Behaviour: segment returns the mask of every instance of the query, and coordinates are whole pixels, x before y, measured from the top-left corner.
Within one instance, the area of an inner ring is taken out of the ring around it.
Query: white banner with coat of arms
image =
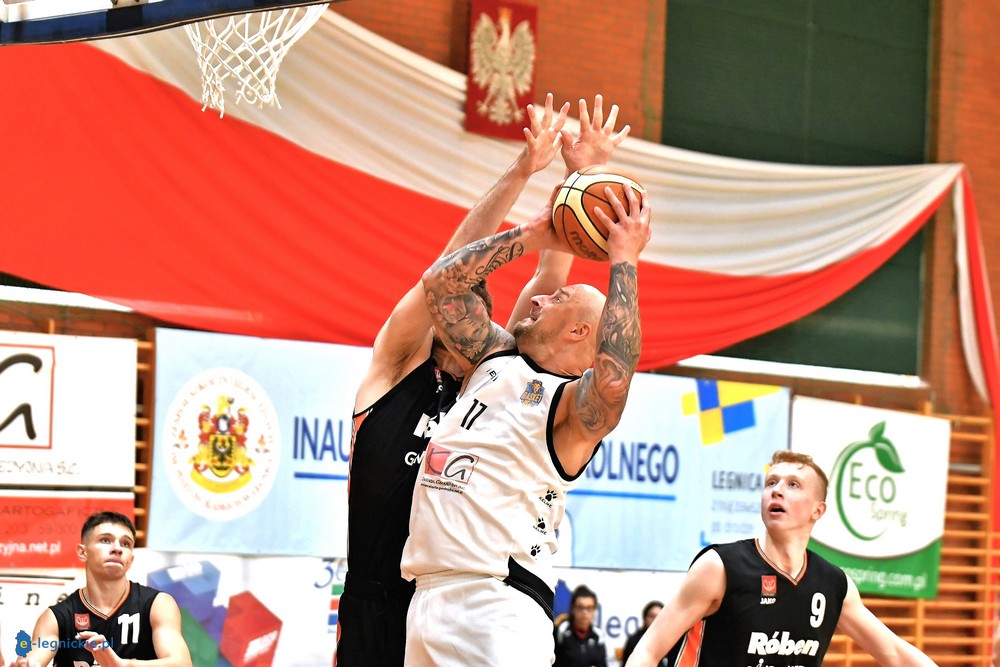
[[[148,544],[153,550],[336,557],[346,556],[347,481],[354,395],[371,357],[370,348],[160,329],[156,333],[156,390],[154,452]]]

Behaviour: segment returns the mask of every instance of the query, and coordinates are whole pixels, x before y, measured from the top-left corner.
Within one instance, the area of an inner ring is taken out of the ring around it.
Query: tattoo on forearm
[[[581,384],[577,393],[577,408],[585,427],[591,430],[604,430],[610,425],[616,424],[623,412],[631,379],[637,367],[641,349],[641,329],[638,306],[637,267],[624,262],[611,266],[608,296],[599,326],[598,347],[593,370],[588,371],[581,380]]]
[[[425,295],[429,311],[439,331],[449,346],[471,362],[476,363],[499,342],[504,333],[493,325],[482,301],[471,288],[503,265],[524,254],[523,244],[518,240],[521,234],[519,228],[468,245],[438,260],[424,278]]]

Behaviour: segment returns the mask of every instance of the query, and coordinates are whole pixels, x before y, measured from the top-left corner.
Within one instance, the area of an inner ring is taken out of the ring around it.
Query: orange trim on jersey
[[[766,554],[763,550],[757,538],[755,538],[754,543],[758,553],[766,563],[772,567],[776,572],[780,574],[794,585],[797,585],[804,578],[808,565],[808,554],[806,554],[802,567],[797,578],[787,573],[775,564]]]
[[[705,620],[702,619],[686,633],[684,640],[677,657],[674,667],[696,667],[699,663],[704,634]]]
[[[350,471],[353,460],[353,454],[356,440],[356,436],[363,421],[371,413],[371,407],[359,413],[352,416],[352,430],[349,456],[348,469]],[[347,489],[348,497],[350,494],[351,477],[349,473],[347,483]]]
[[[106,615],[101,612],[95,607],[91,605],[83,594],[81,588],[80,599],[85,607],[99,617],[106,620],[115,614],[117,611],[125,602],[128,599],[131,587],[131,582],[126,580],[127,587],[124,594],[119,601],[115,608],[113,609]]]

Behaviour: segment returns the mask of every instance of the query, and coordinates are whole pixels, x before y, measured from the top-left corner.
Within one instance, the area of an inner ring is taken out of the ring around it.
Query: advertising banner
[[[756,536],[760,528],[760,502],[765,465],[776,449],[788,449],[789,391],[775,386],[725,382],[648,374],[635,375],[623,418],[599,449],[576,488],[568,494],[566,515],[559,532],[560,550],[555,556],[560,564],[577,567],[686,571],[692,559],[704,545]]]
[[[157,331],[156,431],[148,546],[158,550],[275,555],[346,556],[347,479],[354,394],[372,353],[367,348],[168,330]],[[605,440],[576,489],[567,497],[567,515],[560,530],[557,562],[562,566],[684,571],[703,544],[751,537],[759,527],[759,506],[764,466],[774,450],[788,448],[789,394],[784,388],[646,374],[636,375],[622,422]]]
[[[218,667],[222,665],[253,665],[257,667],[314,667],[331,665],[336,643],[337,610],[346,572],[346,560],[309,557],[257,557],[212,554],[166,553],[143,549],[137,551],[130,578],[171,594],[181,608],[183,633],[196,667]]]
[[[156,334],[156,393],[154,447],[148,546],[158,550],[280,555],[346,556],[347,481],[354,395],[372,354],[369,348],[159,329]]]
[[[98,487],[104,489],[130,489],[134,486],[136,387],[136,340],[38,334],[3,331],[0,335],[0,484],[20,487]]]
[[[793,401],[792,450],[810,454],[829,476],[826,514],[815,526],[809,548],[845,569],[862,594],[931,599],[937,595],[945,507],[951,424],[945,419],[797,396]]]
[[[81,542],[81,530],[84,522],[91,514],[102,511],[118,512],[134,520],[134,497],[132,493],[107,493],[64,491],[57,492],[28,491],[8,491],[0,494],[0,568],[19,568],[44,569],[81,567],[75,548]]]

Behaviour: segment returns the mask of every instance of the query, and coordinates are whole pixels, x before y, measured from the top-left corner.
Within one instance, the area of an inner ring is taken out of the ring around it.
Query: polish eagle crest
[[[471,77],[475,84],[486,91],[486,98],[476,103],[476,112],[498,125],[507,125],[523,120],[524,112],[517,100],[517,96],[531,91],[536,50],[534,37],[528,20],[522,21],[512,28],[511,23],[512,10],[508,7],[500,7],[498,11],[498,24],[494,23],[488,14],[482,12],[473,30],[470,47]]]

